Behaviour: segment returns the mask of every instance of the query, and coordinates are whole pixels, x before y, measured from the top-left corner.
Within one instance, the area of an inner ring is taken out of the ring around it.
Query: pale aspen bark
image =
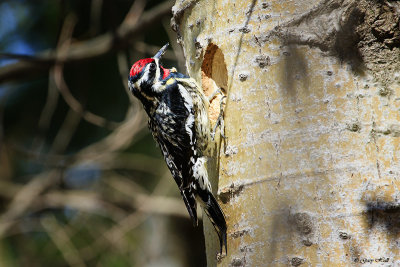
[[[219,248],[211,226],[205,221],[206,245],[208,266],[341,266],[369,264],[392,266],[400,266],[400,84],[400,37],[399,24],[400,4],[395,1],[310,0],[306,1],[205,1],[177,1],[173,9],[172,26],[177,32],[184,51],[189,75],[198,80],[206,91],[213,82],[227,91],[225,114],[225,142],[221,142],[221,152],[213,159],[219,171],[213,174],[220,202],[227,218],[228,230],[228,254],[217,260],[216,255]]]

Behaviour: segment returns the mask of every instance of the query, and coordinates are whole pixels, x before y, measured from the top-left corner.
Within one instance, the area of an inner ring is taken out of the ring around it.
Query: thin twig
[[[100,28],[101,18],[101,13],[103,4],[103,0],[93,0],[91,1],[90,18],[90,25],[89,32],[92,36],[93,35],[97,34]]]
[[[126,217],[126,212],[122,209],[117,206],[117,203],[112,203],[98,194],[94,192],[79,190],[67,190],[61,191],[53,190],[39,197],[34,201],[33,206],[33,211],[39,211],[45,209],[52,208],[56,208],[61,209],[67,207],[74,210],[103,216],[105,217],[109,217],[116,222]]]
[[[58,224],[57,219],[53,216],[48,216],[40,220],[43,227],[49,235],[52,240],[61,253],[67,263],[71,266],[83,267],[86,266],[78,251],[73,244],[69,237],[64,228]]]
[[[66,117],[58,131],[58,132],[54,140],[50,150],[50,154],[61,153],[65,151],[78,127],[79,123],[81,120],[81,116],[80,116],[74,111],[70,109],[67,113]]]
[[[144,0],[136,0],[131,6],[130,10],[129,11],[125,17],[122,23],[121,24],[121,28],[123,24],[126,27],[131,27],[135,25],[137,23],[143,12],[146,4],[146,1]]]
[[[128,74],[129,72],[128,67],[128,63],[126,55],[122,51],[117,54],[117,57],[118,67],[120,74],[122,83],[124,87],[126,93],[129,99],[131,104],[134,102],[134,98],[128,87],[127,80]]]
[[[51,68],[49,72],[49,80],[47,98],[39,119],[38,126],[39,133],[34,139],[32,147],[34,151],[35,150],[41,151],[44,142],[43,141],[46,135],[48,129],[50,125],[51,120],[56,109],[59,97],[59,93],[56,88],[53,75],[55,69]]]

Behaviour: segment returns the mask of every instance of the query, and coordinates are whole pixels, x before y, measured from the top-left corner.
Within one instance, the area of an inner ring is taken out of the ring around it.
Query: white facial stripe
[[[134,85],[138,88],[140,88],[140,83],[141,85],[142,81],[146,81],[150,79],[150,64],[152,63],[148,63],[144,70],[144,74],[139,80],[138,79]],[[158,83],[161,73],[159,66],[159,60],[157,59],[155,59],[156,69],[154,80],[153,80],[155,87],[153,86],[154,89],[156,89],[155,91],[159,91],[157,89],[158,89],[157,83]]]
[[[158,93],[165,89],[165,87],[161,81],[160,83],[160,79],[161,73],[159,63],[159,59],[155,59],[156,67],[156,73],[154,82],[153,87],[152,87],[154,91]]]
[[[136,81],[134,85],[135,85],[135,87],[140,89],[140,86],[142,82],[148,80],[149,78],[149,72],[150,64],[147,64],[147,65],[144,70],[144,74],[141,78]]]
[[[145,66],[144,75],[143,74],[142,78],[140,78],[138,82],[141,82],[142,80],[146,80],[145,81],[149,79],[149,72],[150,64],[147,64],[146,68]]]
[[[158,82],[160,78],[160,70],[159,63],[159,59],[155,59],[156,69],[155,81]]]

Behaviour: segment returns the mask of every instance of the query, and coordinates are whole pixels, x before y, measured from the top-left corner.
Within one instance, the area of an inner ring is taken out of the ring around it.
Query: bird
[[[198,83],[193,78],[178,72],[176,68],[164,68],[160,61],[169,44],[167,43],[151,58],[146,58],[139,60],[133,64],[130,70],[128,80],[129,90],[141,103],[148,116],[148,125],[153,137],[160,149],[167,165],[179,189],[184,202],[194,226],[198,226],[197,209],[197,200],[212,224],[219,238],[221,255],[224,247],[227,254],[227,226],[225,216],[212,191],[207,169],[207,160],[210,154],[212,142],[208,112],[209,102]]]

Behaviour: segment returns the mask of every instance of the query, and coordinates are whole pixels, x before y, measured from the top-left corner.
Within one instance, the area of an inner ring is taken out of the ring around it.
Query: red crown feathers
[[[133,64],[130,71],[130,75],[131,77],[135,76],[140,73],[147,64],[151,62],[154,62],[154,59],[150,58],[145,58],[147,59],[142,59]]]
[[[130,71],[130,77],[137,76],[135,75],[139,74],[148,63],[156,61],[152,58],[145,58],[147,59],[142,59],[133,64]],[[163,70],[163,76],[162,78],[164,79],[168,77],[170,73],[170,69],[166,69],[161,66],[161,67]]]

